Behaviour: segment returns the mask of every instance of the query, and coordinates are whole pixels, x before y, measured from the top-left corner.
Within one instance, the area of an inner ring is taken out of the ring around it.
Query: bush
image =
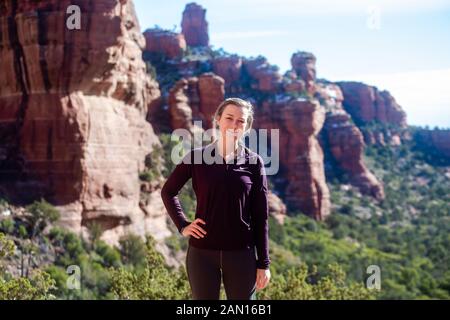
[[[119,241],[121,257],[124,264],[130,264],[137,267],[141,267],[145,265],[146,247],[145,243],[139,236],[130,234],[122,237]]]
[[[0,263],[0,300],[23,300],[46,299],[54,298],[49,293],[49,291],[54,288],[55,282],[47,273],[37,270],[34,273],[30,279],[22,277],[17,278],[5,277],[4,271],[2,270],[2,266]],[[4,234],[0,233],[0,261],[5,258],[12,255],[14,251],[14,243],[6,238]]]
[[[54,289],[55,281],[51,278],[49,274],[41,271],[36,271],[31,279],[23,278],[23,277],[11,279],[12,280],[7,281],[0,277],[0,300],[37,300],[52,299],[55,297],[49,293],[51,289]]]
[[[274,276],[269,286],[257,294],[258,299],[287,300],[347,300],[374,299],[375,294],[367,289],[361,284],[353,283],[349,285],[346,284],[346,275],[339,265],[333,264],[328,266],[329,275],[319,278],[314,285],[309,279],[316,277],[316,272],[309,274],[306,264],[302,264],[297,267],[289,269],[285,274]]]
[[[173,270],[169,269],[164,263],[163,257],[155,249],[155,242],[150,236],[147,241],[147,246],[146,265],[143,271],[139,273],[129,271],[122,268],[118,269],[110,268],[112,291],[117,299],[122,299],[188,299],[190,290],[189,290],[187,278],[185,271]]]
[[[54,223],[58,220],[60,216],[59,211],[46,201],[42,199],[40,201],[36,201],[32,204],[26,207],[28,213],[25,217],[25,219],[28,223],[30,227],[30,231],[29,235],[32,239],[45,229],[50,223]]]
[[[13,219],[8,218],[1,221],[0,222],[0,231],[1,231],[7,234],[13,234],[15,229],[15,223]]]
[[[111,247],[102,241],[99,241],[96,246],[96,251],[102,259],[101,260],[103,266],[108,267],[117,267],[121,266],[121,259],[120,254],[118,250],[112,247]]]

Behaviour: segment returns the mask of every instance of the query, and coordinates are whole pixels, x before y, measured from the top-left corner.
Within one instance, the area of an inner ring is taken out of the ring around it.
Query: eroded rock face
[[[232,56],[227,56],[215,58],[212,62],[213,69],[214,73],[223,78],[225,82],[226,89],[232,92],[234,88],[239,85],[239,83],[241,72],[242,62],[242,58],[236,55],[230,55]]]
[[[26,202],[43,196],[61,209],[61,224],[77,232],[96,221],[104,228],[104,239],[113,244],[126,229],[142,235],[146,232],[146,216],[139,207],[140,195],[138,173],[144,166],[145,155],[151,153],[153,144],[160,144],[150,125],[145,119],[148,106],[160,96],[157,83],[147,76],[145,65],[141,57],[146,42],[140,31],[132,1],[120,0],[77,1],[81,11],[81,30],[67,30],[66,25],[66,10],[72,1],[18,1],[6,0],[0,4],[0,154],[0,171],[2,191],[13,201]]]
[[[276,194],[269,190],[268,197],[269,214],[280,224],[282,225],[284,222],[286,215],[287,210],[286,206],[283,202]]]
[[[291,62],[292,68],[296,73],[305,83],[306,89],[309,94],[314,94],[315,90],[314,83],[316,79],[316,57],[312,53],[300,51],[293,54],[291,58]]]
[[[280,161],[283,167],[283,174],[287,182],[285,197],[289,205],[318,220],[324,220],[330,213],[330,206],[329,191],[326,184],[323,163],[323,152],[316,136],[322,128],[325,117],[325,110],[317,103],[311,101],[296,99],[287,100],[273,103],[265,102],[255,118],[255,127],[267,129],[279,129]]]
[[[267,92],[272,93],[280,92],[282,88],[281,83],[282,78],[278,71],[278,68],[274,66],[269,64],[266,58],[262,56],[258,56],[260,57],[246,59],[242,62],[249,77],[255,79],[255,84],[253,88],[263,92]]]
[[[177,58],[181,57],[183,53],[186,49],[186,42],[183,34],[176,33],[167,30],[155,29],[149,29],[144,32],[144,36],[146,41],[146,45],[145,50],[152,53],[159,53],[164,55],[169,58]]]
[[[381,182],[368,170],[363,161],[363,153],[364,143],[363,136],[360,131],[350,120],[350,116],[343,110],[339,110],[331,112],[327,115],[325,127],[326,136],[331,154],[337,162],[341,169],[348,173],[352,184],[359,188],[362,193],[367,194],[377,199],[384,199],[384,189]]]
[[[406,126],[406,114],[391,95],[386,91],[380,91],[375,87],[358,82],[337,82],[342,91],[344,96],[344,107],[357,122],[367,123],[376,120],[384,123],[388,123],[404,127]]]
[[[212,118],[218,106],[224,99],[224,80],[213,73],[204,73],[198,77],[182,78],[171,88],[169,96],[169,107],[172,129],[184,128],[191,131],[195,129],[193,125],[193,121],[202,121],[202,129],[206,130],[212,127]]]
[[[199,5],[195,3],[188,3],[185,8],[183,12],[182,23],[181,21],[182,33],[186,40],[188,46],[209,46],[208,23],[206,20],[206,9]]]
[[[339,86],[333,83],[320,82],[316,84],[316,96],[327,111],[323,135],[326,140],[331,155],[337,163],[340,169],[344,170],[349,176],[350,182],[358,188],[361,192],[369,195],[377,199],[384,199],[384,190],[383,186],[364,164],[363,153],[365,145],[363,135],[357,126],[351,122],[351,116],[344,110],[342,105],[344,98]]]

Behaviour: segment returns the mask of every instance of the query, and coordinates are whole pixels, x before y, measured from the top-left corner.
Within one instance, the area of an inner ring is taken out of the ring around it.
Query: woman
[[[190,237],[186,260],[186,267],[191,288],[194,299],[219,299],[220,288],[222,278],[228,299],[256,299],[256,291],[265,288],[270,280],[268,236],[268,219],[267,182],[263,160],[259,155],[244,146],[242,136],[251,129],[253,118],[253,106],[248,102],[238,98],[225,99],[218,107],[213,118],[214,127],[219,129],[218,138],[209,145],[191,150],[176,167],[167,180],[161,191],[163,202],[171,218],[183,236]],[[191,178],[197,202],[195,221],[188,222],[177,196],[181,188]]]

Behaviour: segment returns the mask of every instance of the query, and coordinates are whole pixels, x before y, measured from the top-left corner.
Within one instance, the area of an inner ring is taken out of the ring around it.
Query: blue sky
[[[217,48],[223,47],[226,51],[246,56],[255,56],[261,54],[267,57],[270,63],[278,65],[283,73],[290,68],[290,57],[296,50],[309,51],[317,55],[317,76],[334,81],[347,80],[361,81],[390,91],[408,115],[408,124],[450,127],[450,1],[434,0],[423,1],[413,0],[342,0],[338,1],[324,0],[307,1],[303,0],[200,0],[196,2],[206,8],[209,25],[210,44]],[[142,31],[157,24],[163,28],[180,31],[182,12],[188,1],[168,0],[134,0]]]

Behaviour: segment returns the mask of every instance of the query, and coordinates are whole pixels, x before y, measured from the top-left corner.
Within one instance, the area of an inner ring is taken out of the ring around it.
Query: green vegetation
[[[370,198],[362,195],[353,188],[345,188],[342,184],[330,183],[331,197],[335,210],[324,225],[330,231],[334,239],[341,241],[346,239],[364,246],[377,253],[361,266],[373,263],[381,266],[383,287],[379,298],[391,299],[426,298],[449,299],[450,295],[448,288],[450,254],[448,250],[450,243],[450,223],[450,182],[448,178],[448,168],[430,164],[425,152],[416,140],[402,142],[402,146],[366,146],[365,151],[365,162],[374,174],[383,181],[386,196],[383,201],[377,202]],[[360,257],[352,257],[346,265],[359,264]],[[356,279],[357,275],[349,272],[349,279]]]
[[[297,212],[290,212],[283,225],[270,218],[270,239],[272,280],[269,286],[257,294],[258,299],[450,299],[449,249],[450,243],[450,185],[448,167],[437,165],[427,155],[424,147],[411,140],[399,146],[366,146],[364,161],[373,173],[383,182],[386,196],[384,200],[378,201],[361,194],[348,183],[344,174],[338,174],[328,179],[333,207],[331,216],[324,222],[317,222]],[[117,247],[112,247],[100,240],[102,230],[91,225],[89,242],[72,233],[53,226],[59,215],[56,209],[42,199],[27,207],[24,214],[0,216],[0,299],[185,299],[190,297],[189,286],[184,267],[177,269],[166,265],[161,254],[156,251],[154,240],[150,237],[144,239],[132,234],[124,236]],[[161,135],[162,147],[146,160],[147,169],[152,170],[150,182],[155,177],[167,177],[176,165],[170,161],[171,149],[179,142],[172,142],[169,135]],[[180,200],[189,218],[193,220],[196,204],[192,184],[188,183],[180,193]],[[170,225],[173,235],[165,240],[172,252],[186,251],[188,240],[177,233],[174,226]],[[379,266],[381,273],[381,290],[369,290],[364,287],[370,275],[367,268],[372,265]],[[80,271],[80,289],[70,289],[68,285],[73,279],[73,273],[68,272],[68,266],[78,266]],[[10,209],[8,201],[0,200],[0,213]]]

